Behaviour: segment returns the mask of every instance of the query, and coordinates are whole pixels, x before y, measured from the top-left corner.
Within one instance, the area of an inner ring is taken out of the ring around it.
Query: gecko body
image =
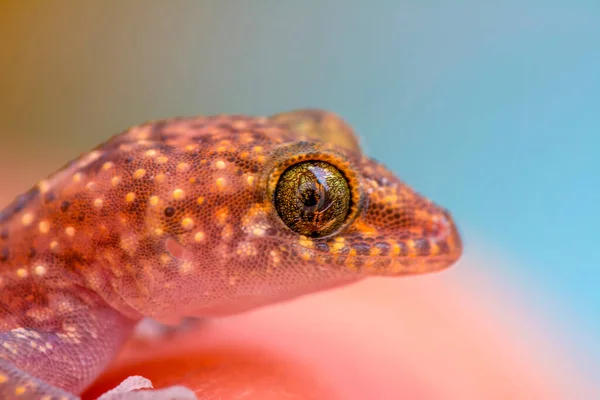
[[[115,136],[43,180],[0,212],[0,398],[39,399],[72,399],[94,380],[115,356],[137,322],[146,316],[172,326],[183,318],[226,315],[373,276],[400,276],[440,270],[452,265],[461,255],[461,240],[450,214],[406,185],[382,165],[362,154],[353,130],[336,115],[321,110],[301,110],[265,117],[227,115],[168,119],[141,124]]]

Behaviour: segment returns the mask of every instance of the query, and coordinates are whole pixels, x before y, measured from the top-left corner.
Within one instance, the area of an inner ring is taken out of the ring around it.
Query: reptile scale
[[[147,317],[175,326],[182,318],[226,315],[356,281],[369,276],[400,276],[437,271],[451,266],[462,254],[461,238],[449,213],[409,187],[385,167],[363,154],[352,128],[335,114],[320,110],[298,110],[267,117],[228,115],[168,119],[141,124],[117,135],[36,184],[0,212],[0,399],[75,399],[107,367],[140,320]]]

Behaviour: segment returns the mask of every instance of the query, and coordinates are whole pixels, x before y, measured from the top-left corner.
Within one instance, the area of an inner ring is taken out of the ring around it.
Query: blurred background
[[[467,281],[475,275],[490,282],[500,302],[523,308],[526,321],[541,330],[552,349],[570,355],[570,372],[597,379],[600,368],[600,157],[600,5],[591,1],[508,1],[496,6],[474,1],[421,5],[408,1],[378,1],[360,6],[348,1],[283,2],[274,0],[249,2],[189,1],[77,2],[0,2],[0,175],[2,204],[66,161],[129,126],[143,121],[178,115],[233,113],[266,115],[303,106],[330,109],[345,117],[361,135],[367,152],[397,172],[409,184],[452,211],[465,238],[466,259],[491,261],[465,263],[446,273]]]

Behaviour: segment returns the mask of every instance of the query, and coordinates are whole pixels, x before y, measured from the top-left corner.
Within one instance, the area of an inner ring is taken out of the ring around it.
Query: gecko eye
[[[347,219],[351,203],[351,193],[347,179],[336,167],[326,162],[313,160],[295,164],[286,169],[279,178],[274,194],[275,206],[280,217],[286,225],[296,233],[309,237],[321,237],[330,234],[340,227]]]

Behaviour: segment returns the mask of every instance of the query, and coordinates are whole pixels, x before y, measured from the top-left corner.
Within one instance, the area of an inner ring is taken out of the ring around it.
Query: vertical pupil
[[[303,203],[306,207],[314,207],[318,202],[318,196],[315,190],[315,189],[310,188],[305,190],[304,190],[302,194],[303,200],[302,199]]]

